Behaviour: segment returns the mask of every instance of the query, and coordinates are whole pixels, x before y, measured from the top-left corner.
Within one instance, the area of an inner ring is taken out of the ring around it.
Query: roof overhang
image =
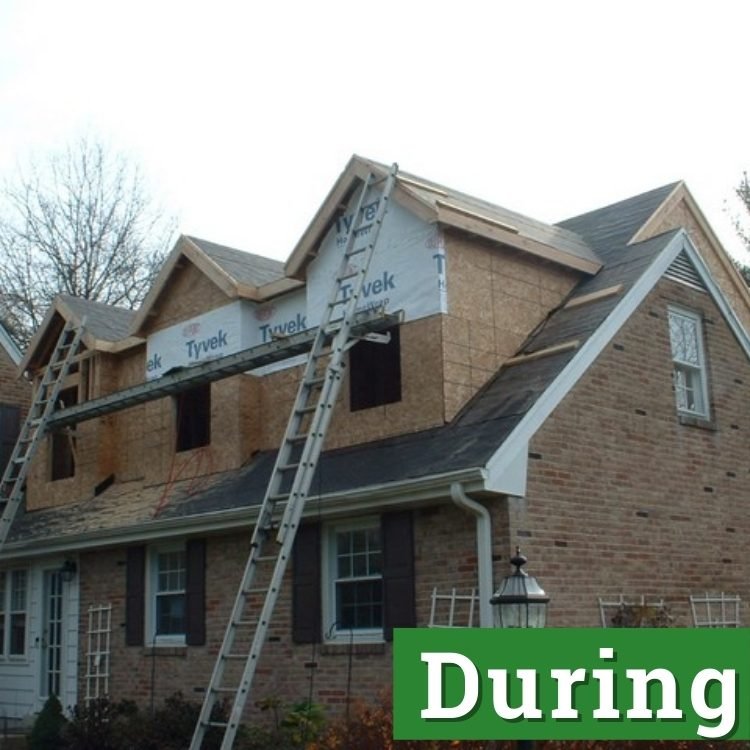
[[[57,535],[49,539],[33,539],[6,542],[2,551],[2,560],[38,557],[65,552],[73,552],[145,542],[202,533],[220,533],[250,529],[257,518],[259,504],[253,506],[180,517],[152,519],[117,529],[106,529],[64,536]],[[306,517],[327,518],[367,513],[395,507],[416,507],[441,501],[450,502],[450,486],[459,481],[467,493],[484,495],[517,494],[513,492],[501,493],[488,486],[486,472],[479,466],[458,471],[387,484],[364,487],[320,496],[311,495],[306,504]]]
[[[524,234],[524,232],[494,216],[489,204],[470,206],[462,204],[467,198],[444,187],[404,173],[398,173],[393,199],[407,210],[428,223],[436,223],[485,238],[501,245],[508,246],[580,272],[595,274],[603,265],[588,248],[588,256],[578,255]],[[318,254],[321,244],[332,225],[345,209],[352,195],[365,181],[371,172],[378,178],[384,178],[390,170],[384,165],[355,155],[350,160],[321,205],[292,252],[285,266],[285,273],[288,277],[304,279],[306,267]]]

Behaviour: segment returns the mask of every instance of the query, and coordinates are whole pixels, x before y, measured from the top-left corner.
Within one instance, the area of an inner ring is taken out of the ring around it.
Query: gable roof
[[[231,300],[239,298],[261,301],[299,287],[301,282],[284,277],[283,264],[275,260],[187,235],[181,235],[167,258],[147,295],[132,321],[130,331],[131,335],[140,335],[143,325],[149,316],[153,314],[163,293],[167,290],[169,280],[185,259],[195,266]]]
[[[424,220],[471,233],[586,273],[595,273],[601,266],[601,262],[586,241],[565,227],[550,225],[399,170],[393,199]],[[316,257],[321,243],[333,223],[354,192],[360,187],[370,172],[381,178],[385,177],[390,170],[385,165],[354,155],[323,202],[297,244],[285,266],[285,272],[289,277],[303,278],[307,264]]]
[[[320,515],[369,507],[375,502],[381,507],[443,496],[452,482],[461,481],[469,490],[524,495],[528,442],[682,252],[689,259],[749,358],[750,341],[684,230],[675,230],[616,250],[615,244],[610,245],[612,261],[596,276],[582,281],[564,304],[554,311],[518,352],[448,425],[323,453],[313,485],[323,500],[310,499],[309,512]],[[269,450],[256,456],[247,466],[212,477],[202,491],[191,494],[189,481],[175,485],[169,502],[155,519],[154,512],[164,489],[117,485],[81,504],[29,513],[17,521],[5,551],[25,550],[32,539],[39,549],[62,548],[67,544],[92,545],[184,533],[186,529],[217,530],[244,526],[251,522],[261,502],[276,454]]]
[[[87,349],[94,350],[116,352],[141,341],[128,335],[136,313],[131,310],[65,294],[60,294],[54,299],[43,320],[19,363],[21,371],[34,368],[42,363],[54,344],[64,323],[71,321],[80,326],[85,319],[84,333],[82,340]]]
[[[578,234],[604,263],[597,274],[583,278],[562,305],[551,312],[518,351],[448,425],[323,453],[313,487],[325,500],[319,504],[311,502],[309,511],[322,514],[377,504],[381,506],[444,496],[451,482],[462,481],[467,490],[524,495],[529,440],[595,360],[679,256],[691,264],[745,352],[750,359],[750,341],[685,230],[675,229],[654,237],[638,237],[643,228],[682,187],[677,182],[560,223],[564,231]],[[10,555],[16,549],[28,554],[31,539],[40,550],[68,544],[103,544],[155,535],[184,534],[186,529],[224,529],[249,524],[262,498],[276,453],[269,451],[256,455],[247,466],[212,477],[200,492],[191,494],[189,483],[177,483],[169,502],[156,519],[152,513],[164,489],[118,484],[81,504],[33,512],[17,520],[6,550]],[[200,249],[206,258],[213,252],[212,262],[230,274],[235,251],[219,246]]]

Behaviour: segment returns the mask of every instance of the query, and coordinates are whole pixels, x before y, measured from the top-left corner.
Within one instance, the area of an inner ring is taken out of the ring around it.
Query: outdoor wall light
[[[516,547],[516,555],[509,561],[517,568],[512,574],[504,578],[499,588],[490,600],[494,608],[494,614],[495,626],[501,628],[542,628],[546,625],[547,608],[550,600],[535,578],[522,570],[522,566],[527,562],[527,558],[520,553],[520,548]]]
[[[77,565],[75,561],[67,558],[59,570],[62,581],[69,583],[74,579],[77,572]]]

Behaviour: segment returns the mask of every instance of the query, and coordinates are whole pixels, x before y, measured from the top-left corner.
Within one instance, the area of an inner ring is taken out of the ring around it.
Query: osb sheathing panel
[[[580,278],[576,273],[508,248],[500,247],[478,238],[447,231],[445,238],[447,265],[448,315],[442,316],[444,373],[445,379],[443,394],[446,418],[450,420],[489,379],[504,361],[515,354],[522,343],[547,314],[566,297]]]
[[[189,261],[184,260],[184,265],[175,269],[163,290],[154,308],[156,314],[150,317],[144,326],[146,334],[168,327],[227,304],[232,300]]]
[[[403,324],[400,333],[402,392],[402,401],[351,413],[349,409],[349,377],[345,377],[326,440],[326,448],[336,448],[429,428],[443,423],[442,355],[441,351],[442,327],[440,315]],[[266,376],[261,380],[262,396],[261,412],[264,429],[261,448],[266,449],[278,446],[286,426],[296,392],[302,368],[296,367]]]
[[[721,261],[709,240],[683,199],[674,205],[653,227],[646,238],[655,236],[676,228],[684,228],[688,233],[692,242],[696,247],[736,313],[746,329],[750,330],[750,312],[744,299],[740,295],[725,266]]]

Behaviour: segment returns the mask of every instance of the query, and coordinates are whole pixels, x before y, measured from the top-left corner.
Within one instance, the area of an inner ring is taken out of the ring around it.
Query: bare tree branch
[[[4,199],[0,208],[0,317],[22,346],[26,344],[43,317],[54,296],[61,292],[110,304],[137,308],[147,292],[171,244],[176,224],[174,217],[165,216],[149,197],[140,171],[122,155],[111,153],[96,139],[82,138],[60,153],[50,155],[40,163],[34,162],[0,189]]]

